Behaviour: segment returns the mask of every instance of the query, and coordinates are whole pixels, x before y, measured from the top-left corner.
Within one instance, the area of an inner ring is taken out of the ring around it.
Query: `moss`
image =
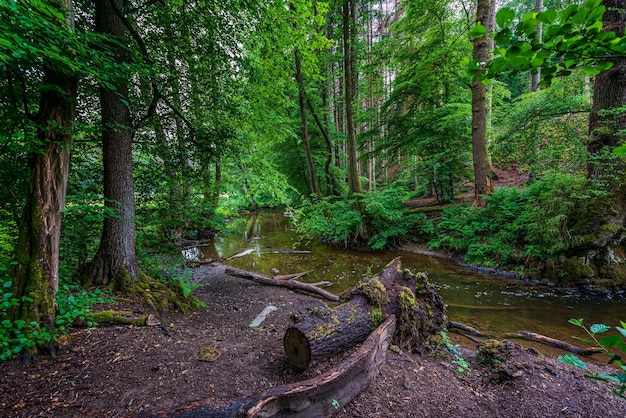
[[[373,326],[372,330],[376,329],[384,320],[384,316],[380,307],[373,307],[370,312],[369,316],[371,321],[373,322]]]
[[[404,311],[411,311],[417,309],[417,304],[416,300],[415,295],[409,288],[405,287],[399,292],[399,298],[401,306]]]
[[[566,277],[568,278],[567,282],[577,283],[583,281],[588,281],[588,279],[594,276],[594,272],[592,268],[587,264],[583,258],[574,257],[570,257],[563,262],[562,270],[566,273]]]
[[[380,281],[378,276],[373,276],[371,277],[366,277],[359,282],[355,288],[356,292],[366,297],[370,305],[376,308],[384,308],[389,302],[385,287],[383,285]]]

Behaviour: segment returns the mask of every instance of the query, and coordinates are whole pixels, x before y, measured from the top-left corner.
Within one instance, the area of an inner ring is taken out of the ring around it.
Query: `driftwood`
[[[273,279],[278,280],[294,280],[302,277],[308,274],[314,270],[310,270],[304,272],[289,274],[282,275],[278,274],[273,275]]]
[[[586,356],[602,352],[603,350],[598,347],[580,347],[549,337],[531,332],[525,331],[518,331],[516,336],[524,339],[539,342],[545,344],[549,346],[565,350],[574,354]]]
[[[472,335],[478,336],[482,336],[483,334],[478,330],[477,329],[465,324],[453,321],[448,321],[447,326],[448,330],[449,329],[453,328],[461,330]]]
[[[269,285],[285,287],[294,290],[299,290],[321,296],[330,301],[336,302],[340,300],[338,296],[319,287],[306,283],[300,282],[293,280],[277,280],[268,276],[235,268],[230,267],[225,270],[225,274],[237,277],[252,280],[256,282]]]
[[[445,313],[445,306],[442,299],[428,284],[426,274],[414,275],[407,270],[402,271],[400,256],[388,264],[378,276],[364,278],[355,287],[344,292],[341,298],[343,303],[333,309],[326,307],[312,309],[305,313],[298,313],[295,323],[287,329],[283,341],[286,354],[291,364],[300,369],[307,369],[311,360],[322,359],[341,352],[365,340],[371,331],[388,316],[395,315],[398,319],[395,337],[397,344],[416,352],[427,351],[427,343],[428,337],[439,332],[444,327]]]
[[[174,413],[164,412],[150,416],[183,418],[234,417],[262,417],[266,418],[283,417],[305,418],[330,416],[339,407],[347,404],[366,387],[378,371],[380,365],[384,361],[387,349],[394,333],[396,322],[395,316],[389,316],[352,355],[325,374],[303,381],[276,387],[263,394],[249,397],[228,400],[208,399],[185,406]]]

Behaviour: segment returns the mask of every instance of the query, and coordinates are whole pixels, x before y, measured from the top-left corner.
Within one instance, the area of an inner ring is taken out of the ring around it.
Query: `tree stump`
[[[313,309],[294,318],[295,322],[285,333],[283,341],[288,360],[295,368],[303,370],[309,366],[311,360],[326,358],[344,351],[364,341],[373,330],[392,314],[398,318],[393,342],[413,352],[424,352],[428,350],[429,337],[440,332],[445,325],[446,311],[442,298],[429,286],[427,277],[425,273],[413,274],[408,270],[401,270],[401,258],[399,257],[390,262],[378,276],[364,278],[353,288],[347,290],[340,298],[341,304],[333,309],[326,307]]]

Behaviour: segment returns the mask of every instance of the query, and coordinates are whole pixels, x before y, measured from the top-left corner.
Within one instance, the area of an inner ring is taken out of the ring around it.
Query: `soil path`
[[[207,303],[207,307],[187,317],[173,313],[163,320],[163,326],[145,327],[122,326],[75,330],[55,358],[44,356],[29,364],[13,361],[0,363],[0,417],[126,417],[175,410],[181,406],[204,399],[234,398],[262,392],[275,386],[312,377],[329,370],[337,359],[316,363],[305,373],[295,373],[287,363],[282,347],[282,338],[291,314],[322,304],[320,300],[279,288],[265,286],[224,275],[223,268],[204,267],[193,270],[193,277],[202,286],[196,290],[197,296]],[[442,354],[425,358],[406,353],[389,351],[384,365],[371,385],[350,404],[338,406],[336,417],[549,417],[587,417],[626,416],[626,401],[613,395],[605,384],[583,378],[579,370],[511,344],[509,375],[503,379],[494,366],[481,366],[473,352],[467,350],[462,354],[471,364],[471,370],[459,374],[449,358]],[[277,307],[258,328],[249,328],[250,322],[268,305]],[[199,355],[207,352],[220,354],[215,361],[199,361]],[[126,308],[146,312],[145,307],[131,302]]]

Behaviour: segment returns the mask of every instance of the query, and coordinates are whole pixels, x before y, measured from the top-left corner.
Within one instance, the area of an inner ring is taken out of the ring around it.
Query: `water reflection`
[[[578,334],[578,330],[567,322],[571,317],[584,318],[586,323],[604,323],[613,326],[618,319],[626,320],[626,311],[623,300],[603,301],[596,298],[582,298],[574,293],[556,290],[542,286],[531,286],[515,280],[498,278],[465,270],[449,260],[426,255],[400,251],[370,252],[360,250],[332,248],[318,242],[301,242],[288,218],[278,212],[264,212],[259,214],[233,221],[228,230],[214,238],[214,246],[200,247],[203,258],[225,257],[249,249],[253,250],[250,254],[229,260],[228,265],[269,275],[273,268],[284,274],[313,270],[301,280],[313,282],[326,280],[333,283],[329,290],[338,294],[354,284],[369,272],[376,273],[397,255],[403,256],[403,267],[416,271],[425,271],[448,306],[448,315],[451,320],[465,323],[495,337],[503,337],[521,330],[527,330],[571,342],[571,335]],[[293,254],[275,253],[279,250],[307,250],[309,254]]]

